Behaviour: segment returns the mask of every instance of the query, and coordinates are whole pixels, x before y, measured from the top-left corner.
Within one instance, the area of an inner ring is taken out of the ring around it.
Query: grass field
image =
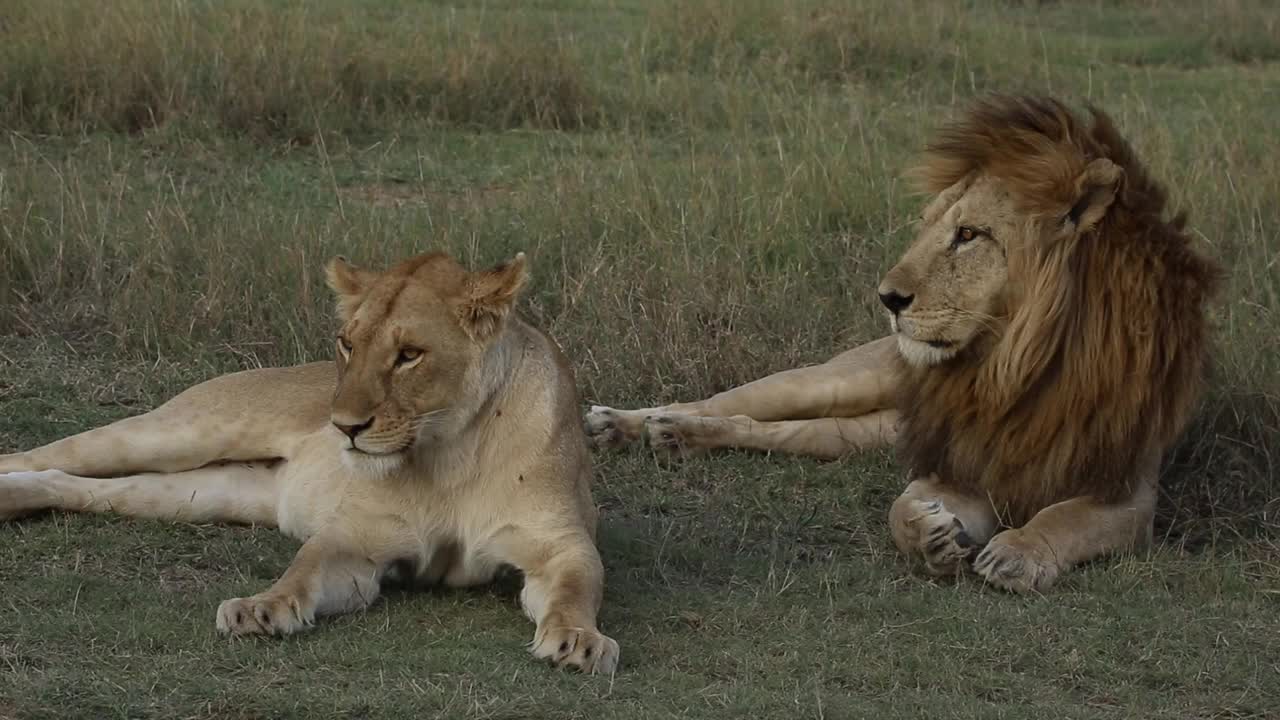
[[[1107,108],[1189,214],[1195,233],[1231,274],[1213,311],[1217,345],[1210,395],[1166,471],[1157,549],[1149,555],[1095,563],[1067,577],[1049,597],[1008,597],[971,580],[936,582],[911,574],[890,544],[883,517],[904,481],[889,452],[833,463],[729,453],[669,466],[642,451],[597,456],[596,487],[608,586],[601,627],[622,645],[622,668],[613,680],[554,672],[529,660],[522,646],[533,634],[509,585],[478,592],[392,593],[365,614],[323,622],[314,632],[282,641],[227,641],[213,632],[217,601],[262,590],[287,564],[297,545],[272,531],[55,515],[0,526],[0,717],[608,717],[1063,717],[1260,718],[1280,715],[1280,35],[1280,9],[1265,0],[769,2],[765,0],[520,0],[464,2],[124,0],[100,4],[7,0],[0,14],[0,453],[35,445],[152,407],[186,385],[224,371],[328,357],[333,324],[319,266],[333,253],[380,265],[419,250],[444,247],[475,266],[527,251],[535,277],[521,310],[559,340],[576,366],[584,400],[622,405],[697,398],[777,370],[816,362],[884,331],[873,288],[909,238],[920,200],[900,178],[935,126],[975,92],[1042,91]]]

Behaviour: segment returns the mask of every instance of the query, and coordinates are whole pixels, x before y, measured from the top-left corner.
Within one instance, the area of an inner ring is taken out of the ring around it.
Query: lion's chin
[[[959,352],[959,347],[954,344],[933,343],[923,342],[909,338],[899,332],[896,337],[900,354],[908,364],[920,368],[926,368],[940,364],[954,357]]]

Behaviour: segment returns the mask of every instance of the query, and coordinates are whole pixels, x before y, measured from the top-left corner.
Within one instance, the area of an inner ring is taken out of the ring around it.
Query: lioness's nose
[[[879,297],[884,306],[892,313],[896,315],[911,305],[915,295],[903,295],[895,290],[890,289],[886,292],[880,292]]]
[[[345,424],[334,420],[333,425],[339,430],[350,438],[353,442],[359,434],[370,427],[374,421],[371,418],[361,423],[353,424]]]

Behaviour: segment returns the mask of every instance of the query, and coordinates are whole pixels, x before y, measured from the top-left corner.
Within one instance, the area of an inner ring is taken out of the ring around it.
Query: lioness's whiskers
[[[410,426],[415,433],[425,428],[435,426],[441,423],[447,416],[447,409],[439,409],[425,413],[414,418],[410,422]]]

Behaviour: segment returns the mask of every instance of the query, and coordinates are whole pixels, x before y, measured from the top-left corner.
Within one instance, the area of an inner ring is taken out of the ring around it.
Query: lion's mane
[[[1092,231],[1046,241],[1033,233],[1011,240],[1005,310],[986,334],[953,360],[927,369],[898,365],[904,379],[898,403],[904,422],[899,435],[899,453],[917,475],[936,473],[942,481],[987,494],[1006,523],[1019,525],[1049,504],[1085,494],[1110,503],[1128,496],[1141,472],[1173,444],[1188,420],[1201,389],[1209,339],[1205,308],[1220,274],[1216,265],[1192,248],[1183,213],[1166,220],[1166,190],[1152,178],[1106,114],[1091,107],[1087,124],[1057,100],[999,96],[977,102],[965,115],[943,129],[927,150],[917,174],[925,190],[936,194],[977,170],[1002,179],[1028,220],[1042,223],[1073,220],[1081,193],[1076,180],[1090,161],[1106,157],[1124,170],[1115,201]]]

